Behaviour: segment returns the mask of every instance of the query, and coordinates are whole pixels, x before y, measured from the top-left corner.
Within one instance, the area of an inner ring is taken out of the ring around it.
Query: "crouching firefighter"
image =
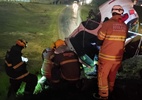
[[[7,97],[11,100],[11,97],[16,97],[16,94],[18,90],[19,89],[22,82],[25,82],[26,83],[25,88],[25,92],[24,90],[25,97],[32,96],[33,93],[35,89],[35,87],[37,84],[37,76],[28,72],[26,66],[27,68],[27,65],[28,59],[22,56],[22,50],[27,47],[27,43],[26,41],[22,39],[18,39],[16,42],[16,44],[11,47],[10,50],[7,51],[5,58],[5,69],[6,73],[9,77],[10,85],[8,92]]]
[[[74,52],[69,50],[68,46],[66,44],[63,40],[60,39],[55,42],[55,46],[54,57],[53,56],[52,60],[54,64],[54,66],[53,66],[51,74],[52,78],[52,82],[53,86],[55,86],[56,89],[60,90],[69,91],[67,92],[72,91],[73,91],[77,89],[78,89],[77,84],[78,84],[80,79],[81,71],[80,66],[81,68],[81,63],[79,61],[78,57]]]
[[[41,86],[41,87],[43,90],[47,88],[49,86],[51,86],[51,82],[50,84],[51,80],[51,71],[53,67],[53,64],[51,60],[54,55],[54,47],[47,47],[47,48],[43,50],[42,55],[42,59],[43,61],[41,69],[41,74],[42,76],[38,82]]]

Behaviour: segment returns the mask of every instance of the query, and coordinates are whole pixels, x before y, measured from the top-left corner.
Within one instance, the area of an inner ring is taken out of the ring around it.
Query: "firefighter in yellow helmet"
[[[60,39],[58,39],[55,43],[55,48],[57,48],[63,45],[66,45],[64,40]]]
[[[72,90],[77,89],[76,84],[79,82],[81,73],[80,74],[81,69],[80,68],[81,64],[80,63],[77,55],[73,51],[69,50],[68,46],[66,45],[65,41],[58,39],[55,43],[55,48],[56,46],[54,53],[54,57],[52,59],[52,63],[53,61],[54,65],[51,72],[52,80],[53,87],[55,87],[55,89],[59,89],[59,90],[61,89],[62,91],[62,89],[66,91],[71,91],[72,88]]]
[[[59,90],[62,89],[66,89],[63,87],[69,86],[70,83],[70,86],[74,86],[75,88],[76,81],[77,83],[80,78],[80,68],[81,64],[79,63],[78,56],[72,51],[70,51],[66,44],[64,40],[60,39],[59,39],[53,43],[52,46],[45,49],[42,54],[43,62],[41,70],[42,75],[43,75],[39,81],[38,81],[41,85],[43,89],[46,89],[46,85],[51,86],[55,89]],[[64,82],[66,83],[68,84],[64,84]],[[70,88],[73,89],[73,88],[74,87]]]
[[[56,40],[53,44],[50,45],[52,46],[45,48],[47,49],[44,49],[42,53],[42,57],[43,63],[42,62],[41,72],[42,76],[38,82],[41,86],[43,88],[41,89],[46,89],[46,85],[47,86],[51,85],[52,78],[51,75],[51,71],[53,67],[54,66],[52,61],[51,60],[54,56],[55,49],[59,48],[60,46],[65,45],[65,42],[61,39]]]
[[[19,89],[22,82],[25,82],[26,84],[24,93],[26,96],[24,97],[28,96],[31,96],[33,94],[35,87],[37,83],[37,76],[33,74],[30,73],[27,69],[27,65],[28,59],[22,56],[22,50],[27,47],[27,43],[26,41],[22,39],[18,39],[16,42],[16,44],[11,47],[10,50],[7,51],[5,58],[5,70],[9,78],[10,84],[9,90],[7,95],[10,100],[12,98],[10,98],[13,94],[15,97],[18,90]]]
[[[116,75],[116,74],[118,70],[121,65],[122,57],[123,59],[124,47],[125,41],[127,34],[128,29],[127,28],[126,24],[124,22],[124,18],[123,20],[122,15],[124,11],[124,9],[119,5],[114,5],[112,8],[112,17],[107,21],[102,24],[102,26],[98,32],[98,43],[96,44],[100,45],[99,57],[98,66],[98,89],[99,89],[98,93],[99,94],[95,93],[93,95],[96,99],[107,100],[110,92],[111,94],[113,91]]]

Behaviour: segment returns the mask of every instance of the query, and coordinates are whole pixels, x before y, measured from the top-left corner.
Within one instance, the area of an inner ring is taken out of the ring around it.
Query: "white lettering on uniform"
[[[113,27],[113,31],[125,31],[126,29],[125,28],[127,27],[122,26],[124,25],[118,24],[114,24]]]

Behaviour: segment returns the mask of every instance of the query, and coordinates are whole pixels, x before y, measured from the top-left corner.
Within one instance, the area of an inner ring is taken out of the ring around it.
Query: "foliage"
[[[123,61],[122,64],[122,68],[119,72],[117,76],[118,78],[127,79],[125,78],[130,79],[140,79],[141,78],[140,73],[140,72],[142,69],[142,55],[137,55],[139,56],[135,56],[129,59]]]

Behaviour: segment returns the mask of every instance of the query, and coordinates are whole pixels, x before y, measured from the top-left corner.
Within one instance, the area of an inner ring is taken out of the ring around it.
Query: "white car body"
[[[106,17],[111,18],[112,14],[111,16],[111,10],[114,5],[121,5],[122,6],[124,10],[124,15],[126,12],[129,16],[129,17],[125,22],[126,24],[133,20],[138,18],[139,17],[137,13],[133,7],[133,2],[130,0],[110,0],[106,2],[99,7],[99,8],[101,15],[101,22],[103,22],[105,18]]]
[[[124,15],[126,12],[129,16],[129,17],[125,22],[128,26],[135,21],[138,20],[139,17],[137,13],[133,7],[133,4],[131,0],[110,0],[106,2],[99,7],[100,12],[96,15],[95,19],[88,19],[85,21],[81,22],[79,26],[70,34],[70,36],[65,39],[66,43],[70,49],[71,50],[77,53],[80,59],[81,63],[85,64],[87,66],[91,66],[87,63],[94,61],[94,57],[93,59],[91,52],[95,49],[92,47],[88,47],[88,45],[96,43],[97,33],[99,29],[100,29],[103,22],[106,17],[111,18],[112,14],[111,15],[111,10],[114,5],[121,5],[124,9]],[[127,37],[131,37],[130,39],[126,39],[129,41],[125,43],[127,44],[136,36],[132,36],[135,34],[131,34],[131,35]],[[84,57],[86,57],[87,60],[89,57],[93,60],[86,61],[81,59]],[[94,54],[95,51],[92,53]],[[97,48],[99,49],[98,46]],[[94,56],[96,55],[92,55]]]

